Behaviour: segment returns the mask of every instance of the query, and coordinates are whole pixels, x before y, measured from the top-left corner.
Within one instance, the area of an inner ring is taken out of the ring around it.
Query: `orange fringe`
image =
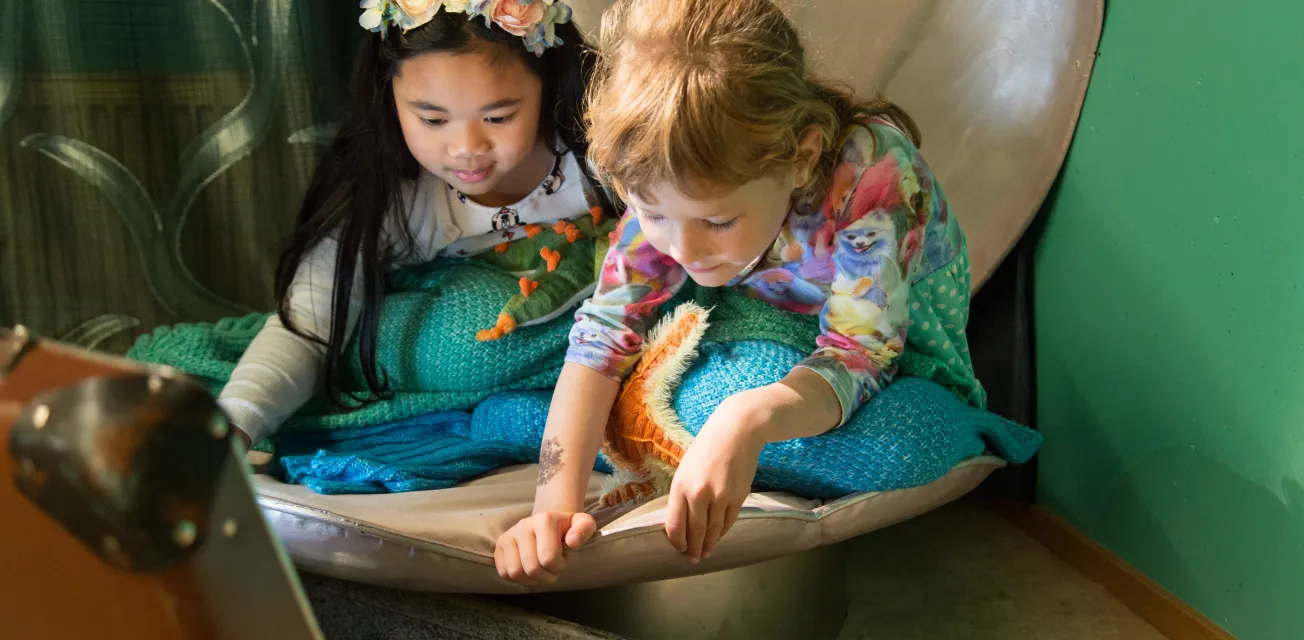
[[[510,316],[505,313],[500,313],[497,318],[497,322],[494,328],[480,331],[476,333],[476,339],[482,342],[491,341],[499,339],[515,330],[516,326],[515,322]]]
[[[558,268],[561,257],[561,252],[544,247],[540,252],[541,257],[547,262],[547,272],[553,272]]]

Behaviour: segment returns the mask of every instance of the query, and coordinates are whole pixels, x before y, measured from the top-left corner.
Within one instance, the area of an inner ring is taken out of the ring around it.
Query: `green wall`
[[[1040,426],[1047,438],[1039,466],[1039,500],[1243,640],[1304,639],[1304,614],[1290,611],[1304,603],[1304,295],[1304,1],[1128,0],[1111,2],[1090,91],[1037,261],[1036,306]]]

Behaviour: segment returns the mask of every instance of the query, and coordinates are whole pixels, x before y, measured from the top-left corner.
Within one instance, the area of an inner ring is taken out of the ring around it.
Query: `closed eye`
[[[713,231],[722,231],[730,229],[737,225],[740,218],[736,217],[726,222],[722,223],[718,223],[710,221],[706,221],[709,229]]]
[[[485,117],[485,121],[491,124],[506,124],[514,120],[517,114],[514,113],[509,115]]]
[[[447,123],[446,119],[436,118],[424,118],[424,117],[420,120],[426,125],[432,127],[439,127]]]

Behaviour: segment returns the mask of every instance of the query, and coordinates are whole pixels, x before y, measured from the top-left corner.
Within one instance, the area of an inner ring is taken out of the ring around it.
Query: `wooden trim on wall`
[[[990,502],[996,511],[1016,524],[1034,539],[1086,577],[1100,584],[1113,596],[1163,634],[1177,640],[1235,640],[1234,636],[1181,600],[1099,543],[1084,534],[1052,511],[1039,505],[1027,506],[993,498]]]

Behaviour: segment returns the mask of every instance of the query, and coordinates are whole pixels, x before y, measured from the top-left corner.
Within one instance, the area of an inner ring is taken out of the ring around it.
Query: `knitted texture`
[[[782,343],[808,354],[817,350],[816,339],[819,334],[819,316],[800,314],[784,310],[764,301],[748,297],[731,288],[716,288],[700,287],[690,281],[668,305],[672,307],[690,301],[709,311],[709,325],[702,340],[706,342],[722,343],[746,340],[768,340]]]
[[[607,507],[646,500],[667,493],[681,460],[702,427],[723,400],[739,392],[775,383],[801,361],[804,350],[773,341],[747,341],[699,345],[708,313],[689,301],[661,321],[648,339],[647,350],[618,395],[606,427],[602,451],[618,470],[600,500]],[[943,390],[944,397],[921,406],[935,411],[920,415],[921,407],[892,407],[890,413],[881,415],[883,403],[869,403],[852,416],[851,424],[817,438],[777,443],[765,449],[756,482],[813,495],[839,490],[838,481],[847,472],[891,474],[859,477],[860,486],[912,486],[934,469],[944,473],[957,458],[978,456],[988,448],[982,437],[965,440],[954,433],[933,428],[936,417],[950,418],[943,401],[959,402],[953,390]],[[1033,432],[1000,421],[980,420],[973,423],[981,436],[1009,435],[1013,441]],[[897,464],[883,464],[900,443],[913,451]],[[707,357],[680,389],[685,366],[700,354]],[[882,451],[872,467],[863,470],[855,462],[859,455]],[[1026,453],[1016,447],[1002,447],[1002,453],[1020,459]],[[930,383],[917,391],[921,398],[943,387]],[[918,358],[919,367],[933,367],[933,358]],[[902,423],[882,422],[884,416],[899,415]],[[907,377],[901,381],[914,386],[922,379]],[[913,466],[905,463],[918,460],[922,456],[931,458]],[[947,367],[929,369],[931,373],[947,373]],[[941,441],[908,442],[923,437]],[[720,354],[726,344],[729,353]]]
[[[550,393],[562,364],[572,321],[568,314],[542,324],[521,328],[497,341],[476,342],[476,330],[492,325],[503,301],[519,290],[519,277],[475,261],[439,261],[430,266],[396,272],[389,279],[380,321],[377,359],[395,395],[350,412],[338,413],[317,397],[281,428],[282,460],[290,459],[298,479],[323,491],[373,492],[448,487],[504,464],[537,460]],[[899,379],[864,406],[848,424],[823,436],[768,445],[762,453],[757,485],[825,499],[855,492],[896,489],[930,482],[964,460],[989,450],[1012,462],[1025,462],[1040,446],[1040,435],[961,402],[952,390],[961,381],[947,380],[926,356],[912,356],[909,349],[900,362]],[[781,310],[728,289],[704,289],[689,284],[671,306],[691,300],[710,310],[710,322],[697,356],[674,397],[673,406],[687,430],[695,434],[722,399],[738,391],[775,382],[815,348],[819,319]],[[127,356],[140,361],[168,365],[192,374],[217,394],[269,313],[204,324],[185,324],[161,328],[140,338]],[[355,356],[342,382],[346,390],[365,390]],[[430,415],[475,409],[465,436],[455,420]],[[328,452],[313,467],[294,462],[297,456],[316,457],[320,451]],[[310,431],[342,430],[314,441]],[[917,372],[938,378],[938,384],[911,377]],[[424,415],[427,422],[405,422]]]
[[[1025,463],[1039,448],[1042,438],[1035,432],[964,403],[946,388],[927,380],[908,377],[900,378],[861,408],[846,425],[820,436],[767,444],[761,454],[754,484],[760,490],[783,491],[810,498],[833,499],[856,493],[902,489],[931,483],[964,461],[989,452],[1013,463]],[[475,477],[497,466],[537,461],[550,400],[549,391],[515,391],[492,395],[473,410],[465,437],[458,430],[428,428],[423,434],[412,429],[410,423],[352,430],[363,447],[335,448],[330,439],[290,442],[301,438],[324,437],[349,440],[353,434],[336,432],[285,435],[280,446],[320,460],[315,466],[297,466],[295,480],[321,492],[367,493],[445,488]],[[705,346],[680,385],[674,405],[688,430],[696,434],[719,402],[734,392],[781,378],[763,372],[799,360],[804,353],[773,341],[746,341]],[[600,457],[594,469],[608,473],[612,470]],[[401,431],[393,437],[381,436],[390,427]]]
[[[279,432],[373,426],[442,411],[470,409],[489,396],[506,390],[543,389],[554,386],[563,362],[573,318],[565,313],[545,323],[523,327],[497,341],[477,342],[474,335],[484,326],[493,326],[503,300],[519,292],[519,277],[479,261],[436,261],[430,265],[396,271],[389,277],[378,328],[377,363],[386,374],[393,396],[341,414],[318,396],[289,419]],[[209,323],[185,323],[157,329],[140,337],[126,355],[133,360],[170,366],[196,376],[215,396],[228,381],[239,359],[271,314],[256,314]],[[719,342],[763,338],[782,342],[807,352],[814,351],[819,319],[781,310],[728,289],[709,289],[688,285],[670,306],[692,300],[711,310],[711,326],[704,340]],[[363,392],[366,388],[355,349],[350,346],[341,388],[346,391]]]
[[[472,412],[454,411],[435,413],[384,425],[289,433],[280,437],[276,453],[282,477],[286,482],[305,485],[319,494],[371,494],[446,489],[498,468],[537,461],[550,397],[550,392],[536,391],[491,395]],[[613,469],[602,459],[597,460],[594,470],[609,474]]]
[[[507,442],[477,442],[469,438],[471,414],[463,412],[444,412],[381,426],[299,433],[282,439],[277,449],[285,481],[304,485],[321,494],[348,494],[416,491],[448,488],[464,480],[503,466],[525,462],[532,457],[524,445]]]
[[[976,456],[992,454],[1013,463],[1026,463],[1041,446],[1042,437],[1036,432],[961,401],[951,390],[929,380],[902,376],[858,410],[847,424],[823,435],[768,444],[763,448],[754,485],[759,489],[782,491],[813,498],[832,499],[855,493],[902,489],[927,484],[941,477],[957,465]],[[674,396],[673,405],[685,429],[696,435],[722,400],[739,391],[775,382],[806,353],[774,341],[742,341],[725,344],[703,344]],[[491,437],[513,441],[528,438],[527,446],[539,446],[547,412],[546,393],[508,393],[497,395],[476,411],[476,420],[495,425]]]
[[[950,389],[924,378],[900,376],[859,410],[846,425],[820,436],[771,443],[763,449],[755,482],[757,486],[820,498],[832,498],[856,492],[893,490],[926,484],[941,477],[958,463],[989,452],[1015,464],[1028,461],[1041,445],[1040,434],[962,401]],[[724,344],[704,344],[674,397],[674,407],[686,429],[696,435],[722,400],[739,391],[778,382],[806,353],[772,341],[747,341]]]
[[[521,328],[500,340],[479,343],[474,338],[479,328],[492,325],[503,301],[519,290],[518,277],[476,261],[442,261],[438,266],[403,270],[391,275],[380,319],[376,361],[386,374],[394,395],[347,413],[338,413],[319,395],[288,420],[282,432],[377,425],[446,410],[468,410],[493,393],[516,389],[539,389],[553,387],[563,362],[571,320],[566,314],[549,322]],[[270,314],[259,314],[207,324],[184,324],[160,328],[140,338],[126,356],[139,361],[172,366],[199,378],[215,395],[225,385],[239,359]],[[354,347],[350,347],[342,389],[359,392],[366,389]]]
[[[795,313],[780,309],[764,301],[746,297],[729,288],[705,288],[690,283],[670,302],[672,306],[689,300],[710,310],[710,325],[702,341],[708,343],[725,343],[748,340],[769,340],[788,346],[807,354],[817,350],[816,339],[820,332],[818,316]],[[896,361],[898,376],[929,379],[950,390],[963,400],[978,408],[985,408],[985,392],[970,371],[961,371],[942,362],[935,357],[915,350],[907,342],[907,349]],[[926,284],[912,286],[912,300],[926,292]]]
[[[829,500],[856,492],[894,490],[931,483],[965,460],[990,452],[1016,463],[1026,462],[1040,446],[1039,434],[962,402],[952,391],[925,379],[903,376],[861,408],[845,426],[820,436],[769,444],[762,451],[754,484],[762,488]],[[622,469],[602,500],[606,506],[634,502],[663,494],[685,450],[719,404],[733,393],[777,382],[806,352],[776,341],[752,340],[698,345],[706,314],[696,305],[684,305],[650,337],[650,350],[622,390],[606,432],[603,452]],[[546,391],[496,393],[478,405],[472,413],[445,413],[387,426],[286,435],[280,444],[281,461],[287,481],[302,483],[321,493],[366,493],[447,488],[501,466],[537,460],[551,398]],[[611,472],[605,458],[598,459],[597,470]]]

